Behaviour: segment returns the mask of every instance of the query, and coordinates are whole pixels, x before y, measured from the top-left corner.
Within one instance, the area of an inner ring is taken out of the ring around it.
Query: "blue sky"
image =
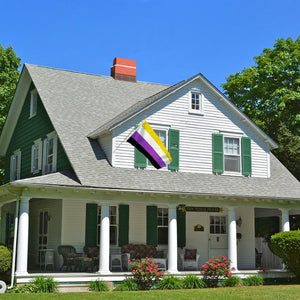
[[[91,0],[79,1],[75,0],[25,1],[4,1],[1,6],[2,10],[0,18],[0,43],[5,49],[10,43],[23,63],[28,63],[51,67],[109,76],[114,56],[137,60],[137,79],[141,81],[174,84],[200,72],[219,88],[226,77],[254,64],[253,57],[260,54],[264,48],[272,48],[276,39],[291,37],[295,40],[300,34],[300,0],[247,0],[192,1],[136,0]]]

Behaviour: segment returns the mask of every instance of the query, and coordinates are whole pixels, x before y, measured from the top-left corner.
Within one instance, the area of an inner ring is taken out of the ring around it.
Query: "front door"
[[[43,262],[44,257],[43,256],[43,249],[47,249],[48,241],[48,229],[49,215],[48,210],[41,210],[39,214],[39,224],[38,239],[39,259],[39,263]]]

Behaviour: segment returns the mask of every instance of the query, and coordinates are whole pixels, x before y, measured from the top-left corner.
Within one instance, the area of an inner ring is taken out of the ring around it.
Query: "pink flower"
[[[131,262],[131,260],[128,260],[128,262]]]
[[[264,271],[266,271],[266,268],[261,269]]]
[[[202,265],[203,268],[207,267],[206,266],[206,264]]]
[[[139,270],[140,274],[142,271],[143,270]]]
[[[210,258],[208,261],[208,263],[212,263],[213,262]]]
[[[232,267],[232,270],[235,270],[235,267]]]

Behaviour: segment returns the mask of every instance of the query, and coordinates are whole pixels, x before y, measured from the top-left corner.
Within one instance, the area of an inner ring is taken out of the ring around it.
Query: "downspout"
[[[11,285],[7,288],[8,290],[13,288],[14,283],[15,269],[16,254],[17,238],[18,227],[19,211],[19,204],[20,196],[16,194],[13,193],[6,188],[7,191],[12,194],[16,196],[16,204],[15,217],[14,232],[13,251],[12,263],[11,276]]]

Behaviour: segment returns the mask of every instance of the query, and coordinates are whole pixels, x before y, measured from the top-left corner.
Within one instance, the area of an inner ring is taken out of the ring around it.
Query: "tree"
[[[273,151],[277,158],[300,180],[300,36],[294,41],[290,38],[285,39],[283,38],[276,40],[273,49],[266,48],[259,56],[254,57],[255,65],[244,69],[234,75],[229,75],[226,79],[227,82],[221,85],[232,102],[273,139],[278,143],[279,148]]]
[[[13,97],[16,86],[20,73],[18,69],[21,64],[21,60],[16,54],[11,46],[8,46],[5,50],[0,43],[0,134],[1,134],[8,111],[11,101]],[[0,157],[0,184],[3,184],[4,172],[4,159]]]

